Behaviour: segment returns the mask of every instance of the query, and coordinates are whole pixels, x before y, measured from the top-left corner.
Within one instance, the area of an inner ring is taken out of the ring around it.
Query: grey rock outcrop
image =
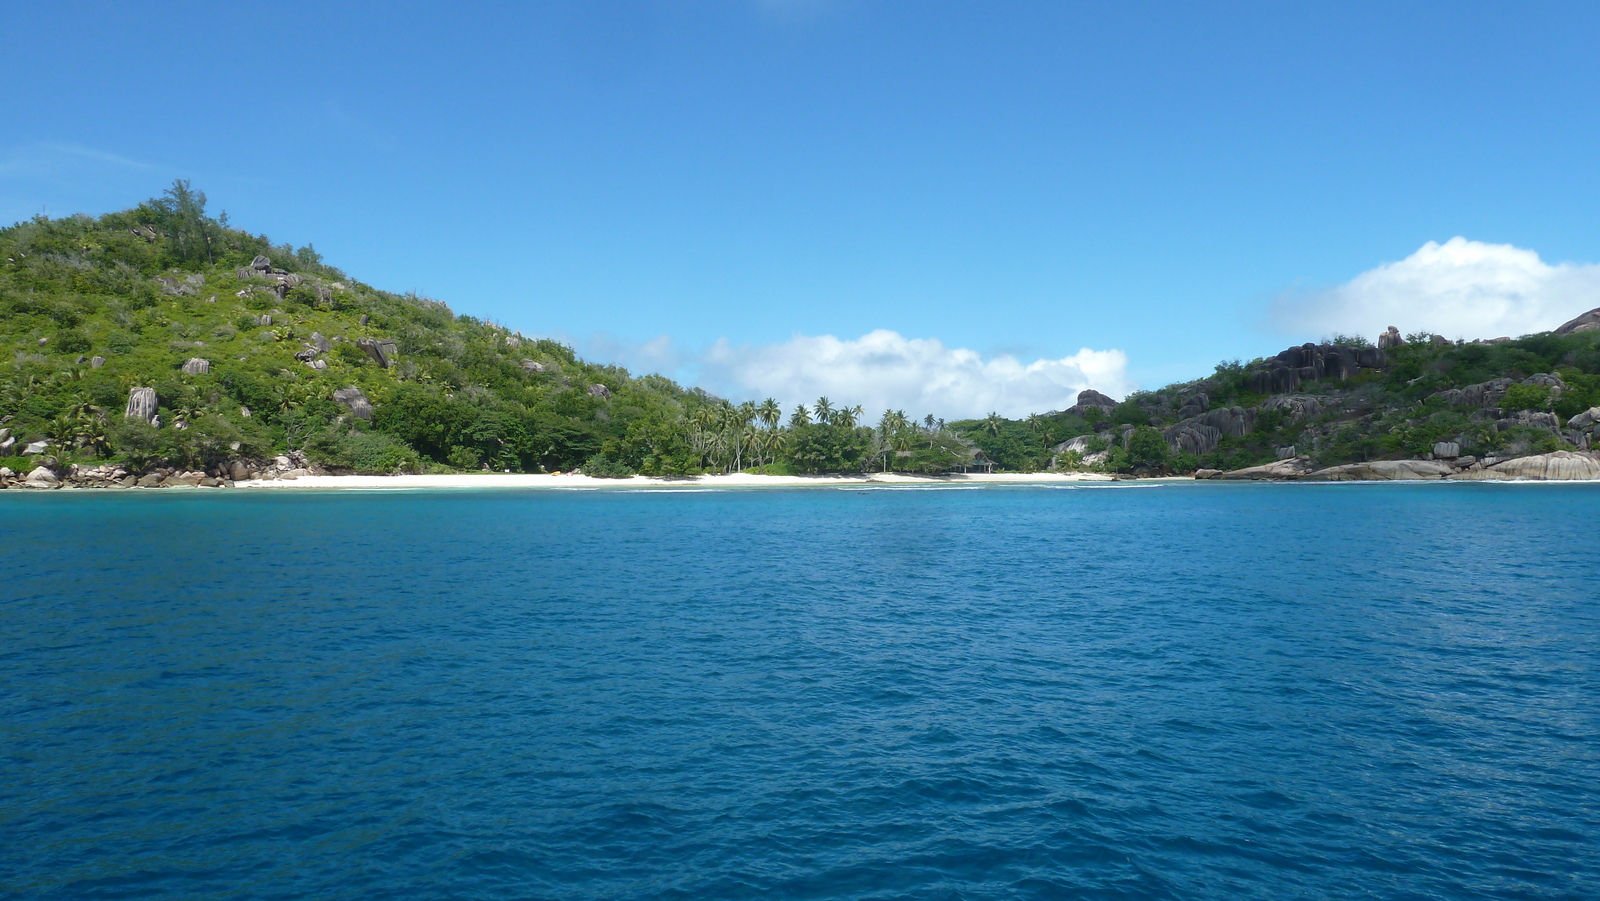
[[[354,385],[334,391],[333,398],[336,402],[350,411],[351,415],[359,419],[370,420],[374,411],[369,400],[359,388]]]
[[[1198,392],[1184,399],[1177,414],[1178,419],[1183,420],[1190,419],[1207,411],[1210,405],[1209,396],[1203,392]]]
[[[158,410],[158,400],[155,390],[149,387],[136,387],[131,390],[124,417],[130,419],[137,418],[153,424],[156,418]]]
[[[104,366],[105,362],[105,357],[97,355],[91,358],[89,362],[92,369],[98,369]]]
[[[259,326],[268,327],[273,324],[273,316],[270,314],[261,314],[257,321]]]
[[[332,342],[326,337],[314,331],[309,338],[307,344],[314,350],[325,353],[332,350]]]
[[[1345,464],[1311,472],[1302,477],[1302,481],[1379,481],[1402,480],[1437,480],[1453,474],[1456,468],[1442,462],[1415,460],[1398,460]]]
[[[1551,453],[1527,456],[1501,462],[1485,468],[1456,473],[1451,478],[1465,480],[1600,480],[1600,457],[1593,453],[1557,451]]]
[[[1521,384],[1529,384],[1549,388],[1552,397],[1559,397],[1566,388],[1565,382],[1557,375],[1550,373],[1536,373],[1521,380]]]
[[[1505,431],[1514,427],[1528,427],[1546,431],[1559,436],[1561,432],[1556,414],[1548,412],[1522,410],[1506,416],[1495,422],[1496,431]]]
[[[605,385],[596,383],[589,386],[587,390],[588,394],[595,397],[603,399],[609,399],[612,395],[611,390]]]
[[[1325,398],[1309,395],[1280,395],[1269,398],[1260,405],[1263,411],[1281,411],[1286,414],[1291,423],[1297,423],[1320,415],[1329,408]]]
[[[382,367],[387,368],[391,364],[390,356],[385,351],[383,343],[369,337],[361,337],[356,340],[356,346],[367,354],[369,358]],[[393,347],[391,342],[388,347]]]
[[[1433,396],[1452,406],[1459,406],[1484,408],[1496,405],[1503,399],[1507,390],[1515,381],[1509,378],[1498,378],[1486,382],[1455,389],[1448,389],[1437,392]]]
[[[1377,347],[1381,350],[1387,350],[1399,347],[1405,343],[1403,337],[1397,328],[1391,325],[1387,328],[1385,332],[1379,335]]]
[[[1451,442],[1441,441],[1434,444],[1432,452],[1434,457],[1439,458],[1453,459],[1460,456],[1460,447],[1458,442]]]
[[[1196,419],[1196,423],[1213,427],[1225,436],[1242,437],[1250,432],[1255,422],[1255,410],[1238,406],[1214,408]]]
[[[1269,395],[1286,393],[1295,389],[1302,383],[1327,379],[1342,381],[1352,378],[1363,368],[1381,368],[1387,363],[1383,349],[1339,344],[1321,345],[1307,343],[1296,347],[1291,347],[1268,359],[1249,373],[1247,383],[1255,393]]]
[[[1220,480],[1241,481],[1278,481],[1298,479],[1312,471],[1314,467],[1307,457],[1296,457],[1263,465],[1220,473],[1213,478]]]
[[[1077,395],[1076,404],[1082,406],[1096,406],[1108,409],[1113,409],[1117,406],[1117,402],[1108,396],[1094,389],[1084,389]]]
[[[160,277],[155,280],[161,287],[162,293],[171,296],[192,296],[197,294],[199,289],[204,283],[204,275],[194,274],[180,279],[169,276]]]
[[[51,443],[48,439],[32,442],[26,445],[22,451],[22,456],[36,456],[44,453],[50,448]]]
[[[209,374],[211,365],[209,361],[202,358],[189,358],[182,366],[182,372],[189,375]]]
[[[1580,315],[1558,327],[1554,330],[1555,334],[1563,335],[1596,330],[1600,330],[1600,308],[1596,308]]]
[[[41,465],[30,472],[25,481],[25,487],[39,489],[52,489],[60,487],[60,481],[54,472]]]
[[[1079,393],[1075,404],[1065,412],[1081,416],[1093,408],[1107,413],[1116,408],[1117,402],[1106,395],[1093,389],[1085,389]]]
[[[1164,435],[1170,448],[1175,455],[1185,453],[1199,456],[1213,452],[1220,444],[1223,434],[1218,428],[1204,423],[1191,421],[1178,424],[1166,430]]]
[[[523,359],[520,364],[523,370],[535,373],[541,373],[546,371],[546,367],[539,362],[531,359]]]
[[[1596,406],[1575,415],[1567,423],[1568,428],[1582,432],[1592,430],[1600,420],[1600,406]]]

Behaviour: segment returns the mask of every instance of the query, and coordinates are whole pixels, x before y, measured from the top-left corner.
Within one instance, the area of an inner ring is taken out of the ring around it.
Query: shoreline
[[[956,474],[945,476],[923,476],[889,473],[850,475],[779,476],[744,473],[679,477],[652,477],[600,478],[580,475],[481,473],[374,475],[305,475],[203,485],[190,483],[160,485],[160,492],[235,489],[258,491],[406,491],[429,490],[516,490],[692,492],[696,491],[848,488],[887,489],[972,489],[995,486],[1154,487],[1167,484],[1292,485],[1324,486],[1397,484],[1552,485],[1600,484],[1600,479],[1522,478],[1466,479],[1347,479],[1335,480],[1285,479],[1197,479],[1191,476],[1129,477],[1115,478],[1104,473]],[[152,487],[120,485],[88,485],[58,482],[50,485],[12,486],[32,495],[42,488],[68,492],[148,492]]]
[[[764,475],[744,473],[679,477],[632,476],[625,478],[600,478],[576,474],[536,474],[468,473],[425,475],[308,475],[290,479],[253,480],[233,483],[236,489],[258,490],[335,489],[382,490],[423,489],[638,489],[677,490],[747,488],[970,486],[1005,484],[1110,483],[1120,481],[1099,473],[963,474],[944,476],[919,476],[891,473],[804,476]],[[1138,481],[1192,481],[1183,477],[1159,480],[1147,479]]]

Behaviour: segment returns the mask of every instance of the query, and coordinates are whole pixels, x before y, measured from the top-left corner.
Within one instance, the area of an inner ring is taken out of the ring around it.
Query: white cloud
[[[1541,260],[1536,252],[1505,244],[1486,244],[1457,236],[1444,243],[1429,242],[1407,258],[1372,269],[1336,288],[1278,302],[1275,311],[1280,325],[1291,331],[1323,335],[1339,332],[1372,337],[1391,324],[1405,333],[1425,331],[1469,339],[1519,335],[1548,330],[1600,304],[1600,265],[1561,263],[1553,266]]]
[[[948,419],[979,417],[993,410],[1010,417],[1071,407],[1079,390],[1090,387],[1118,397],[1133,389],[1126,371],[1127,357],[1123,351],[1082,349],[1072,356],[1024,363],[1006,353],[985,359],[975,350],[948,347],[936,339],[908,339],[893,331],[879,329],[857,339],[798,335],[783,344],[733,346],[723,338],[699,356],[700,384],[731,398],[775,396],[788,408],[827,395],[835,404],[864,406],[872,418],[885,409],[902,409],[914,417],[929,413]]]

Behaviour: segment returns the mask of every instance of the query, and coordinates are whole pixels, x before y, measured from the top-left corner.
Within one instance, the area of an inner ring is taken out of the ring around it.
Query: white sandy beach
[[[511,488],[584,489],[678,488],[782,488],[860,485],[893,486],[969,485],[1007,483],[1112,482],[1111,476],[1093,473],[985,474],[961,474],[939,477],[929,477],[887,473],[852,476],[788,476],[745,474],[711,475],[685,478],[635,477],[619,479],[598,478],[582,475],[471,473],[461,474],[375,476],[343,475],[302,476],[294,479],[254,480],[235,483],[238,488],[273,490],[298,489],[364,489]]]

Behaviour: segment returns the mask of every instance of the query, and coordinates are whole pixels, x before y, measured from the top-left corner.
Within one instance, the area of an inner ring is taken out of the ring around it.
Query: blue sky
[[[729,2],[429,5],[14,4],[6,12],[0,58],[0,218],[118,210],[187,177],[239,226],[318,249],[334,264],[384,289],[417,291],[528,333],[563,337],[591,356],[657,369],[735,395],[821,390],[959,415],[984,407],[1051,407],[1086,383],[1121,391],[1204,375],[1218,359],[1256,356],[1345,328],[1372,331],[1388,321],[1447,333],[1543,327],[1600,304],[1600,119],[1594,48],[1600,45],[1600,5],[1586,4],[977,4],[733,0]]]

